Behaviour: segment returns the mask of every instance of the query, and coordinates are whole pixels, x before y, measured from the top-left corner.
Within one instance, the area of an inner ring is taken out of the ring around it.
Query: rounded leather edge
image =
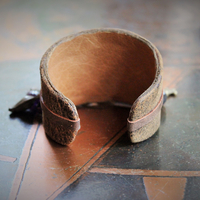
[[[156,76],[151,86],[143,93],[139,96],[133,104],[130,111],[129,115],[129,119],[130,121],[134,121],[139,119],[143,117],[149,113],[155,108],[159,101],[162,95],[163,91],[163,63],[162,58],[159,52],[155,46],[151,44],[152,46],[157,63],[157,69]],[[128,132],[132,143],[136,143],[141,142],[149,138],[159,129],[160,126],[161,110],[154,119],[146,125],[137,130],[130,132],[129,130]]]

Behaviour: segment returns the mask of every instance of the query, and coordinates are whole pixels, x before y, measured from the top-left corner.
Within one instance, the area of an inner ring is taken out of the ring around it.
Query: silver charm
[[[168,97],[172,96],[176,97],[174,96],[177,96],[178,92],[175,88],[171,89],[166,88],[163,93],[163,105],[165,103]]]

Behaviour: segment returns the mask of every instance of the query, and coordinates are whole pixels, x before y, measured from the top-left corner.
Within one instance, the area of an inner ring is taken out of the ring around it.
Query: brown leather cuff
[[[92,102],[124,102],[132,105],[128,119],[128,130],[132,142],[140,142],[150,137],[156,132],[160,125],[160,117],[162,102],[162,59],[159,52],[154,45],[147,40],[136,34],[128,31],[117,29],[93,29],[69,36],[62,39],[49,48],[42,58],[40,68],[42,89],[41,102],[43,113],[43,122],[46,134],[59,143],[65,145],[70,143],[74,140],[80,125],[79,115],[75,106]]]

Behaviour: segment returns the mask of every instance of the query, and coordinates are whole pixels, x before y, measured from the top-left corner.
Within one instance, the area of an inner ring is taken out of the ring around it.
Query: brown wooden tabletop
[[[0,199],[15,199],[19,200],[32,199],[71,199],[75,200],[84,199],[139,199],[159,200],[200,199],[200,78],[200,1],[196,0],[167,0],[93,0],[56,0],[31,1],[19,0],[1,0],[0,8],[0,112]],[[126,128],[127,109],[114,107],[82,108],[78,110],[81,120],[81,129],[75,141],[71,145],[64,147],[54,142],[45,135],[42,124],[33,119],[36,117],[28,112],[24,113],[12,114],[7,110],[23,97],[30,88],[40,88],[39,64],[42,56],[48,47],[61,38],[70,34],[88,29],[101,27],[120,28],[132,31],[146,38],[155,44],[162,54],[164,63],[164,88],[175,88],[179,91],[177,98],[170,98],[162,109],[162,116],[160,128],[153,137],[141,143],[135,144],[130,143]]]

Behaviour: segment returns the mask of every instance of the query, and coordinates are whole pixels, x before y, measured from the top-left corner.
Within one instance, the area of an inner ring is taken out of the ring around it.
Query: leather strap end
[[[76,120],[72,120],[65,117],[59,115],[51,111],[45,104],[43,100],[43,98],[41,94],[40,95],[40,101],[43,112],[46,118],[47,118],[51,121],[56,123],[57,124],[61,125],[65,127],[65,129],[69,130],[69,131],[77,134],[77,133],[80,128],[80,118],[79,118]]]
[[[129,133],[130,131],[130,133],[135,131],[146,125],[152,121],[157,115],[161,110],[163,103],[163,92],[162,95],[156,107],[149,113],[143,117],[135,121],[129,121],[131,120],[127,119],[127,129]]]

